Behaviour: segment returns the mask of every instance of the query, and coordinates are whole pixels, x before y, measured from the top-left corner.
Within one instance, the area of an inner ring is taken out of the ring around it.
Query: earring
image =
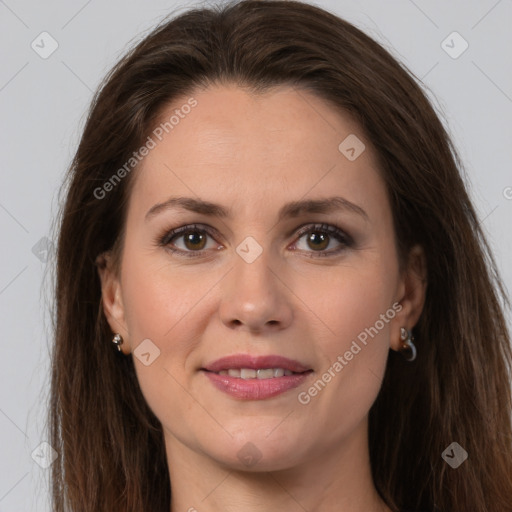
[[[123,343],[123,339],[121,335],[117,333],[116,333],[113,338],[112,341],[117,347],[118,351],[121,351],[121,346]]]
[[[405,359],[408,361],[412,361],[416,359],[417,351],[414,342],[414,338],[411,331],[401,326],[401,341],[403,342],[400,351]]]

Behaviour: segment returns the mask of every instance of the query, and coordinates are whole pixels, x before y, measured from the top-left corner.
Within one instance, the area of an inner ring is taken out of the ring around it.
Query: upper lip
[[[236,369],[261,369],[280,368],[297,373],[302,373],[311,369],[299,362],[279,355],[271,355],[257,356],[246,354],[235,354],[229,356],[223,357],[212,362],[203,367],[202,369],[213,372],[219,372],[223,370]]]

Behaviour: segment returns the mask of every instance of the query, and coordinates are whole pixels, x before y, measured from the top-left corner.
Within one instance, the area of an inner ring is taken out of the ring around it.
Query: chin
[[[220,464],[231,470],[256,472],[265,471],[279,471],[288,469],[298,465],[305,456],[304,449],[304,444],[299,437],[295,438],[283,431],[280,435],[271,439],[275,433],[267,434],[273,430],[262,430],[248,429],[242,435],[216,443],[214,450],[208,450],[206,446],[204,452],[210,452],[211,457]]]

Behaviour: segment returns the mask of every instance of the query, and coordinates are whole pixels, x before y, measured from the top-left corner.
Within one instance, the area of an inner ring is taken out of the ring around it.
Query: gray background
[[[76,147],[83,124],[85,111],[100,80],[131,42],[137,41],[166,14],[178,7],[180,12],[193,3],[166,1],[73,1],[23,2],[19,0],[0,0],[0,33],[2,48],[0,74],[0,110],[2,122],[0,173],[0,223],[2,234],[2,247],[0,263],[1,358],[0,415],[0,512],[49,511],[46,483],[49,472],[34,461],[31,454],[45,439],[45,400],[48,392],[49,290],[43,278],[50,267],[52,248],[52,220],[57,210],[59,185]],[[406,65],[425,85],[453,138],[465,164],[473,198],[508,289],[512,291],[512,270],[508,264],[512,247],[511,217],[512,211],[511,135],[512,109],[512,62],[510,57],[512,9],[512,0],[447,1],[377,0],[352,1],[342,0],[316,2],[357,25],[379,41]],[[48,38],[42,44],[40,34],[47,31],[58,43],[58,49],[45,60],[30,46],[33,41],[47,51],[51,46]],[[456,59],[445,52],[458,53],[464,41],[449,37],[443,48],[442,43],[455,30],[470,46]]]

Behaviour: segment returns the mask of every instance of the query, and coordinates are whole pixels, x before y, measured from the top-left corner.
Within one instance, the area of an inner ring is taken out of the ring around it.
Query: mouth
[[[296,360],[277,355],[254,356],[247,354],[236,354],[220,358],[206,365],[200,369],[219,374],[248,379],[253,378],[271,378],[312,371],[308,366]]]
[[[259,400],[269,398],[285,392],[302,384],[309,374],[313,373],[313,369],[297,361],[275,355],[263,356],[253,356],[242,354],[228,356],[217,360],[200,369],[218,389],[235,398],[246,400]]]
[[[243,379],[245,380],[252,379],[264,380],[305,373],[307,372],[293,372],[290,370],[282,368],[261,368],[257,369],[247,368],[232,368],[227,370],[222,370],[218,372],[212,372],[218,375],[227,375],[231,377]]]

